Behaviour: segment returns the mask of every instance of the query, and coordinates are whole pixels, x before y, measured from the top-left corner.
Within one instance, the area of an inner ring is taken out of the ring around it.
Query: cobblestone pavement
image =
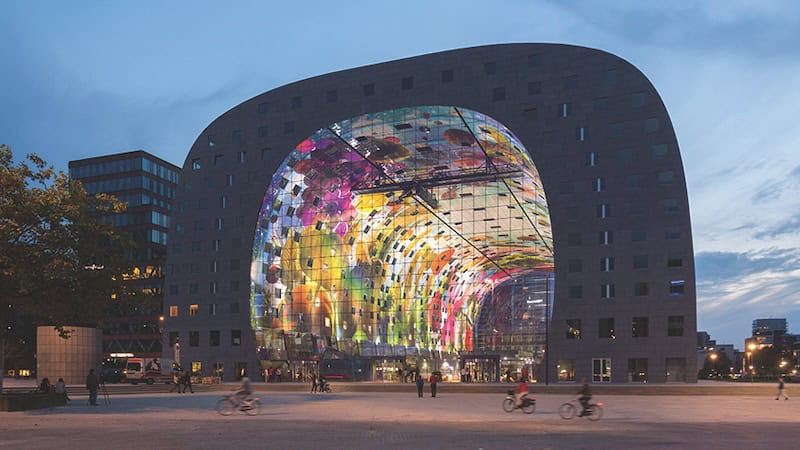
[[[441,393],[436,399],[429,396],[419,399],[409,385],[409,393],[354,392],[323,394],[292,392],[258,392],[264,404],[261,414],[252,418],[239,413],[229,417],[219,416],[213,409],[220,393],[203,393],[182,395],[154,394],[112,396],[109,403],[94,407],[86,405],[86,396],[73,395],[72,406],[27,412],[0,413],[0,448],[102,448],[125,449],[159,448],[298,449],[496,449],[717,448],[721,449],[796,448],[798,415],[793,409],[794,401],[775,401],[773,396],[654,396],[620,395],[596,396],[604,405],[604,416],[598,423],[579,418],[566,421],[557,414],[558,406],[572,397],[559,394],[537,395],[537,409],[534,415],[525,415],[518,411],[508,414],[501,410],[502,394]]]

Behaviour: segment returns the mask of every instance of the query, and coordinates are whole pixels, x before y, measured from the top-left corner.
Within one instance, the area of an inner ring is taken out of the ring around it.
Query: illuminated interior
[[[502,124],[476,111],[446,106],[422,106],[362,115],[319,130],[291,151],[270,181],[264,197],[255,236],[251,265],[251,315],[261,359],[285,359],[286,335],[292,335],[291,345],[306,346],[316,341],[314,352],[329,347],[348,354],[392,354],[399,348],[456,353],[474,352],[482,306],[491,302],[518,280],[541,276],[551,280],[553,269],[552,236],[548,208],[538,171],[517,137]]]

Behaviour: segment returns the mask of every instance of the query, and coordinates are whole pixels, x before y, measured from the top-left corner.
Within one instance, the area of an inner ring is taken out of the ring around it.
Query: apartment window
[[[260,138],[264,138],[268,137],[268,127],[266,126],[262,126],[258,128],[257,133],[258,137]]]
[[[441,72],[441,82],[444,83],[449,83],[454,81],[454,71],[453,69],[449,69]]]
[[[218,272],[218,262],[216,261],[212,261],[210,264],[210,272],[214,273]]]
[[[628,380],[631,382],[643,382],[643,383],[648,381],[648,358],[628,358]]]
[[[602,318],[598,320],[598,338],[608,338],[615,339],[614,318]]]
[[[231,345],[234,346],[241,346],[241,330],[231,330]]]
[[[632,202],[626,202],[624,206],[625,214],[629,216],[639,216],[643,215],[644,211],[644,207],[643,203],[636,201]]]
[[[539,81],[535,81],[533,82],[529,82],[528,85],[528,95],[537,95],[542,93],[542,89],[541,82]]]
[[[242,130],[233,130],[231,134],[231,138],[233,142],[240,143],[244,142],[244,131]]]
[[[246,158],[246,151],[239,151],[237,155],[238,161],[240,163],[244,163]]]
[[[646,231],[642,230],[632,230],[631,233],[631,241],[634,242],[641,242],[646,241],[647,237]]]
[[[216,139],[215,135],[208,135],[207,138],[207,143],[208,147],[214,147],[216,144]]]
[[[401,81],[401,89],[404,90],[409,90],[413,88],[414,84],[414,78],[410,76],[408,77],[403,77]]]
[[[678,337],[684,335],[684,316],[669,316],[668,319],[667,335],[673,337]]]
[[[636,108],[644,106],[646,101],[646,93],[644,92],[636,92],[632,94],[631,93],[630,99],[631,103],[631,107]]]
[[[603,80],[604,84],[608,85],[612,85],[615,84],[618,78],[618,73],[616,69],[609,69],[604,72],[603,76]]]
[[[486,75],[494,75],[496,72],[496,62],[492,61],[493,62],[488,62],[484,63],[484,71]]]
[[[270,159],[272,151],[272,149],[271,147],[261,148],[261,160],[265,160]]]
[[[624,177],[624,185],[627,190],[637,190],[641,188],[641,176],[637,174],[632,175],[628,175]]]
[[[607,299],[610,298],[614,298],[615,294],[615,285],[613,284],[601,284],[600,289],[600,294],[601,298]]]
[[[179,310],[177,305],[170,305],[169,308],[169,317],[178,317],[179,314]]]
[[[221,250],[221,242],[223,242],[219,239],[216,239],[212,241],[212,247],[213,251],[217,251]]]
[[[611,358],[592,358],[592,383],[607,383],[611,381]]]
[[[224,363],[221,363],[217,362],[213,364],[212,374],[216,377],[223,378],[224,374]]]
[[[681,232],[679,228],[675,227],[671,227],[666,229],[664,235],[666,240],[677,240],[681,238]]]
[[[660,127],[660,119],[656,118],[649,118],[644,121],[644,131],[647,133],[653,133],[658,131]]]
[[[559,382],[572,382],[576,381],[575,359],[557,359],[557,374]]]
[[[677,199],[670,198],[668,199],[664,199],[660,201],[661,208],[664,214],[673,214],[678,212],[678,203]]]
[[[558,105],[558,116],[561,118],[565,118],[569,116],[571,112],[571,103],[562,103]]]
[[[675,176],[673,171],[662,171],[657,173],[657,178],[658,184],[663,185],[669,185],[674,183]]]
[[[198,158],[196,158],[192,160],[192,170],[197,170],[201,169],[201,160]]]
[[[670,280],[669,294],[673,296],[683,295],[685,291],[685,280]]]
[[[172,347],[179,341],[179,332],[174,331],[170,331],[172,332],[169,332],[169,339],[168,337],[169,346]]]
[[[603,97],[599,98],[593,98],[593,112],[607,112],[610,108],[610,101],[608,97]]]
[[[217,304],[215,303],[210,303],[208,306],[208,311],[210,316],[215,316],[217,313]]]
[[[683,265],[683,260],[681,257],[673,256],[669,256],[667,259],[667,267],[682,267]]]
[[[218,286],[216,282],[210,282],[209,287],[209,292],[212,294],[216,294],[218,291]]]
[[[199,331],[189,331],[189,346],[192,347],[198,347],[199,345]]]
[[[374,84],[369,83],[371,84],[367,84],[363,85],[363,92],[364,96],[373,96],[375,91],[375,87]]]
[[[566,322],[567,329],[566,332],[566,339],[581,339],[581,319],[567,319]]]
[[[596,177],[594,181],[593,182],[593,188],[594,192],[602,192],[607,190],[606,182],[605,178],[601,177]]]
[[[216,155],[215,154],[213,161],[214,166],[219,166],[223,164],[224,162],[224,155],[218,155],[220,154]]]
[[[233,186],[234,184],[234,176],[233,174],[230,174],[226,175],[226,185],[229,186]]]
[[[567,238],[567,245],[571,247],[578,246],[582,245],[582,241],[581,234],[579,233],[568,233]]]
[[[219,230],[223,230],[224,224],[224,219],[222,218],[217,218],[216,221],[216,229]]]
[[[666,144],[658,144],[651,147],[651,156],[653,160],[662,160],[667,158],[668,148]]]
[[[301,96],[295,96],[291,98],[291,108],[294,109],[300,108],[302,107],[303,99]]]
[[[582,260],[578,259],[572,259],[568,260],[568,271],[571,273],[577,273],[582,271]]]
[[[189,305],[189,316],[197,316],[199,307],[198,304],[193,304]]]
[[[326,102],[329,103],[333,103],[337,101],[338,99],[338,92],[335,90],[328,90],[326,93]]]
[[[598,235],[598,241],[600,245],[609,245],[613,243],[613,231],[607,230],[603,231],[600,231]]]
[[[219,205],[220,203],[220,208],[223,209],[227,208],[228,199],[227,196],[224,195],[220,197]]]
[[[634,158],[634,151],[630,148],[624,148],[616,151],[616,157],[619,163],[624,164],[628,164],[633,162]]]
[[[506,96],[506,92],[505,87],[494,87],[492,93],[492,100],[495,101],[501,101],[505,100]]]
[[[638,282],[634,284],[634,295],[639,297],[643,296],[647,296],[649,293],[649,287],[647,282]]]
[[[586,127],[578,127],[580,128],[576,128],[576,140],[580,142],[586,141],[588,138],[588,131]]]
[[[633,255],[633,260],[632,265],[633,269],[645,269],[649,268],[648,255],[635,255],[634,257]]]
[[[636,338],[641,337],[649,337],[649,319],[646,317],[632,317],[632,337]]]
[[[600,271],[605,272],[609,272],[614,271],[614,258],[612,257],[602,257],[600,260]]]
[[[197,252],[201,251],[201,242],[199,241],[193,241],[192,240],[191,245],[192,252]],[[195,230],[197,230],[197,227],[195,227]]]
[[[610,205],[608,204],[599,204],[596,209],[598,218],[606,218],[610,217]]]
[[[587,152],[586,155],[586,166],[593,167],[597,165],[598,164],[598,160],[597,153],[595,152]]]
[[[209,346],[214,347],[220,346],[220,331],[218,330],[211,330],[209,334]]]
[[[568,287],[568,294],[570,299],[581,299],[582,297],[582,286],[580,285],[573,285]]]

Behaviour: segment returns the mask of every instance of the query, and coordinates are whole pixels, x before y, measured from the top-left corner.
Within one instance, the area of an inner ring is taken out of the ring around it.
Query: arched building
[[[182,363],[203,374],[224,374],[225,379],[279,367],[284,377],[320,369],[332,377],[393,380],[409,370],[441,371],[445,377],[489,380],[531,372],[537,381],[568,382],[585,377],[596,382],[695,381],[696,312],[692,240],[684,174],[674,131],[661,99],[645,76],[626,61],[602,51],[573,46],[544,44],[508,44],[453,50],[327,74],[274,89],[234,107],[210,124],[195,142],[184,164],[169,248],[165,310],[165,346],[180,338]]]

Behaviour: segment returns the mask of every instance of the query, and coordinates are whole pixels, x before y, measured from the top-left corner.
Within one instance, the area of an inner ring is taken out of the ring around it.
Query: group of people
[[[310,373],[311,383],[311,393],[318,392],[325,392],[328,390],[327,379],[322,375],[317,375],[314,373]]]
[[[430,374],[429,381],[430,389],[431,393],[431,397],[435,398],[437,393],[437,384],[439,379],[436,373]],[[417,373],[416,376],[416,384],[419,398],[424,398],[424,385],[425,383],[424,378]]]
[[[187,389],[190,393],[194,393],[192,386],[191,373],[188,371],[182,371],[178,370],[178,371],[173,372],[173,386],[169,391],[170,393],[176,390],[179,393],[186,393]]]
[[[64,397],[66,401],[70,401],[70,400],[67,394],[65,382],[64,382],[63,378],[59,378],[55,385],[50,384],[49,378],[45,377],[42,380],[39,386],[39,391],[44,393],[51,394],[59,395]]]

